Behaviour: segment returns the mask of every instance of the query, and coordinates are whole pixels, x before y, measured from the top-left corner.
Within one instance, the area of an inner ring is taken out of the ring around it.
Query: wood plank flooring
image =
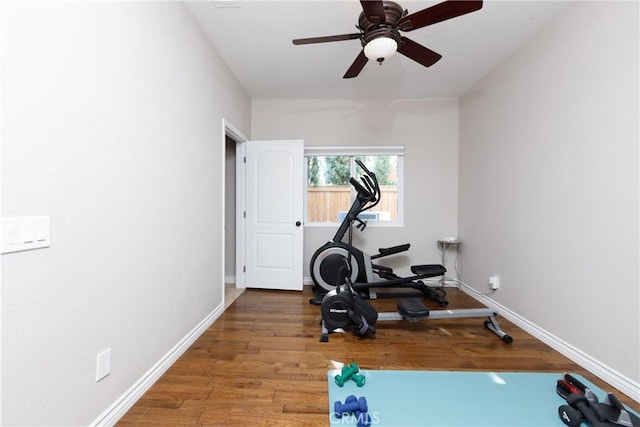
[[[639,405],[541,342],[502,318],[498,319],[502,328],[515,339],[512,344],[506,344],[484,327],[482,318],[428,320],[414,324],[399,321],[379,323],[375,339],[363,339],[350,334],[331,334],[328,344],[319,342],[320,308],[308,303],[313,294],[308,286],[303,292],[260,290],[246,290],[221,316],[120,420],[118,427],[137,426],[327,426],[329,422],[326,370],[336,367],[334,362],[349,363],[354,360],[362,369],[569,372],[580,374],[605,390],[616,393],[623,402],[638,411]],[[481,307],[479,303],[456,289],[448,291],[449,309]],[[371,302],[380,311],[395,311],[395,299],[379,299]],[[439,309],[427,302],[431,309]]]

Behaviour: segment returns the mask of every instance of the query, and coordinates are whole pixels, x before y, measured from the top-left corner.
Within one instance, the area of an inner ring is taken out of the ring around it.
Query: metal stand
[[[459,239],[451,237],[446,237],[437,241],[438,248],[440,249],[442,256],[442,264],[446,269],[446,255],[448,251],[454,249],[459,252],[459,247],[461,243]],[[446,276],[444,274],[440,280],[441,287],[445,287],[446,283]]]

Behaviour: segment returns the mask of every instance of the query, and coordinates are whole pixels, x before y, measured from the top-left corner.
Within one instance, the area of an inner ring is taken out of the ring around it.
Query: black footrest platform
[[[402,316],[410,318],[421,318],[429,316],[429,311],[427,307],[422,303],[420,299],[414,298],[408,299],[400,299],[397,303],[397,307],[399,311]]]
[[[430,264],[428,265],[419,265],[411,266],[411,270],[414,274],[419,275],[425,277],[431,277],[444,275],[447,271],[445,267],[441,265],[435,264]]]

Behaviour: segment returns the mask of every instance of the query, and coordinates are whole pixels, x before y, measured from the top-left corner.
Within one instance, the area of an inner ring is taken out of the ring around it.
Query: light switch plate
[[[2,254],[47,247],[50,247],[50,217],[46,216],[35,216],[31,217],[10,217],[2,218]]]

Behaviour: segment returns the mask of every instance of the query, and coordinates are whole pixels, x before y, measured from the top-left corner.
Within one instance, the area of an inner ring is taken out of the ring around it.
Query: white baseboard
[[[224,283],[227,284],[235,284],[236,282],[236,280],[235,276],[225,276],[224,279]]]
[[[640,383],[634,381],[596,359],[588,355],[556,336],[498,303],[494,300],[474,293],[462,286],[459,288],[475,299],[487,306],[498,311],[500,315],[570,359],[585,369],[622,392],[640,404]]]
[[[177,360],[206,330],[224,311],[224,303],[217,307],[211,313],[186,335],[166,354],[157,362],[119,398],[106,410],[91,423],[89,427],[106,426],[113,426],[142,396]]]

